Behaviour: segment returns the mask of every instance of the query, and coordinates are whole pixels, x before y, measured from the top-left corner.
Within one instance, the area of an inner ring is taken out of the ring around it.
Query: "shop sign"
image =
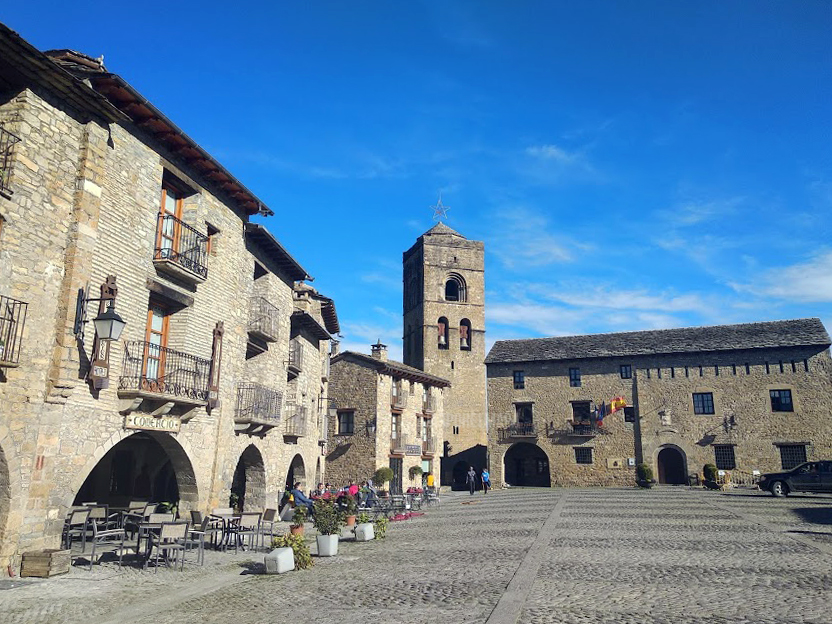
[[[135,412],[126,416],[125,428],[130,429],[135,429],[157,431],[176,433],[180,432],[181,423],[180,418],[168,416],[156,417],[151,415],[136,413]]]
[[[409,456],[420,456],[422,453],[422,446],[418,445],[406,444],[405,447],[405,454]]]

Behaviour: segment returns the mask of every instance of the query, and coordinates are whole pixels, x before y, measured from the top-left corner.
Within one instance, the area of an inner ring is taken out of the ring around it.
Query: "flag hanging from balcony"
[[[620,409],[624,408],[627,404],[626,400],[621,396],[617,396],[611,400],[609,413],[611,414],[614,413]]]
[[[597,408],[596,419],[597,424],[599,427],[603,427],[603,420],[606,414],[607,408],[605,402],[601,402],[603,403]]]

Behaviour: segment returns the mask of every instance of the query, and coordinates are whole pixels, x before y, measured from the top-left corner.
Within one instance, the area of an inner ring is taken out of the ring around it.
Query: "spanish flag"
[[[624,408],[627,404],[626,400],[621,396],[617,396],[611,400],[609,407],[610,414],[614,413],[620,409]]]

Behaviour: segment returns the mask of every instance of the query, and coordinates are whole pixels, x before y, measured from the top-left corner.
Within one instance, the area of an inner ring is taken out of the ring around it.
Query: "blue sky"
[[[316,278],[314,285],[337,302],[346,348],[366,351],[377,338],[390,343],[392,357],[401,355],[401,255],[432,223],[432,206],[440,191],[449,210],[447,223],[467,237],[486,241],[487,339],[631,330],[818,316],[832,329],[832,5],[827,1],[614,1],[378,1],[240,4],[236,13],[219,2],[74,3],[20,2],[2,8],[0,19],[40,49],[73,48],[105,59],[108,70],[119,73],[225,165],[277,213],[264,222]]]

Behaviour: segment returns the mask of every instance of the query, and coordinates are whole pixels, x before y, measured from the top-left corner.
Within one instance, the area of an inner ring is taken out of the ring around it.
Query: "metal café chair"
[[[204,554],[206,537],[211,536],[213,544],[215,541],[215,536],[222,530],[213,523],[210,516],[205,516],[199,524],[188,530],[185,542],[186,545],[185,554],[188,550],[197,549],[197,562],[200,566],[204,564]]]
[[[91,572],[94,562],[107,552],[118,553],[118,559],[119,567],[121,567],[125,546],[126,531],[121,528],[99,530],[97,523],[91,521],[92,527],[92,535],[91,539],[92,547],[89,556],[89,569]],[[85,551],[82,555],[86,557]]]
[[[91,505],[90,508],[89,523],[101,530],[107,530],[118,527],[120,515],[119,513],[109,514],[109,505],[105,505]]]
[[[83,508],[81,509],[73,509],[69,514],[65,522],[63,534],[63,540],[65,547],[71,550],[72,546],[73,538],[77,537],[81,539],[82,543],[82,552],[86,550],[87,532],[89,518],[90,512],[90,508]]]
[[[260,524],[261,547],[267,547],[265,542],[266,536],[273,539],[276,536],[282,535],[282,532],[276,532],[276,528],[280,521],[277,509],[271,508],[267,508],[263,513]],[[269,548],[271,545],[271,539],[269,541]]]
[[[244,551],[247,539],[250,550],[256,550],[260,539],[261,513],[249,512],[241,514],[237,538]]]
[[[154,564],[154,573],[158,571],[160,556],[164,556],[164,560],[168,566],[171,552],[176,553],[177,558],[181,552],[181,559],[180,570],[184,569],[185,552],[187,545],[188,522],[182,521],[177,522],[162,522],[158,534],[152,532],[149,536],[150,556],[153,552],[153,548],[157,549]],[[149,556],[144,566],[146,567],[150,558]],[[174,559],[174,569],[176,564],[176,559]]]

